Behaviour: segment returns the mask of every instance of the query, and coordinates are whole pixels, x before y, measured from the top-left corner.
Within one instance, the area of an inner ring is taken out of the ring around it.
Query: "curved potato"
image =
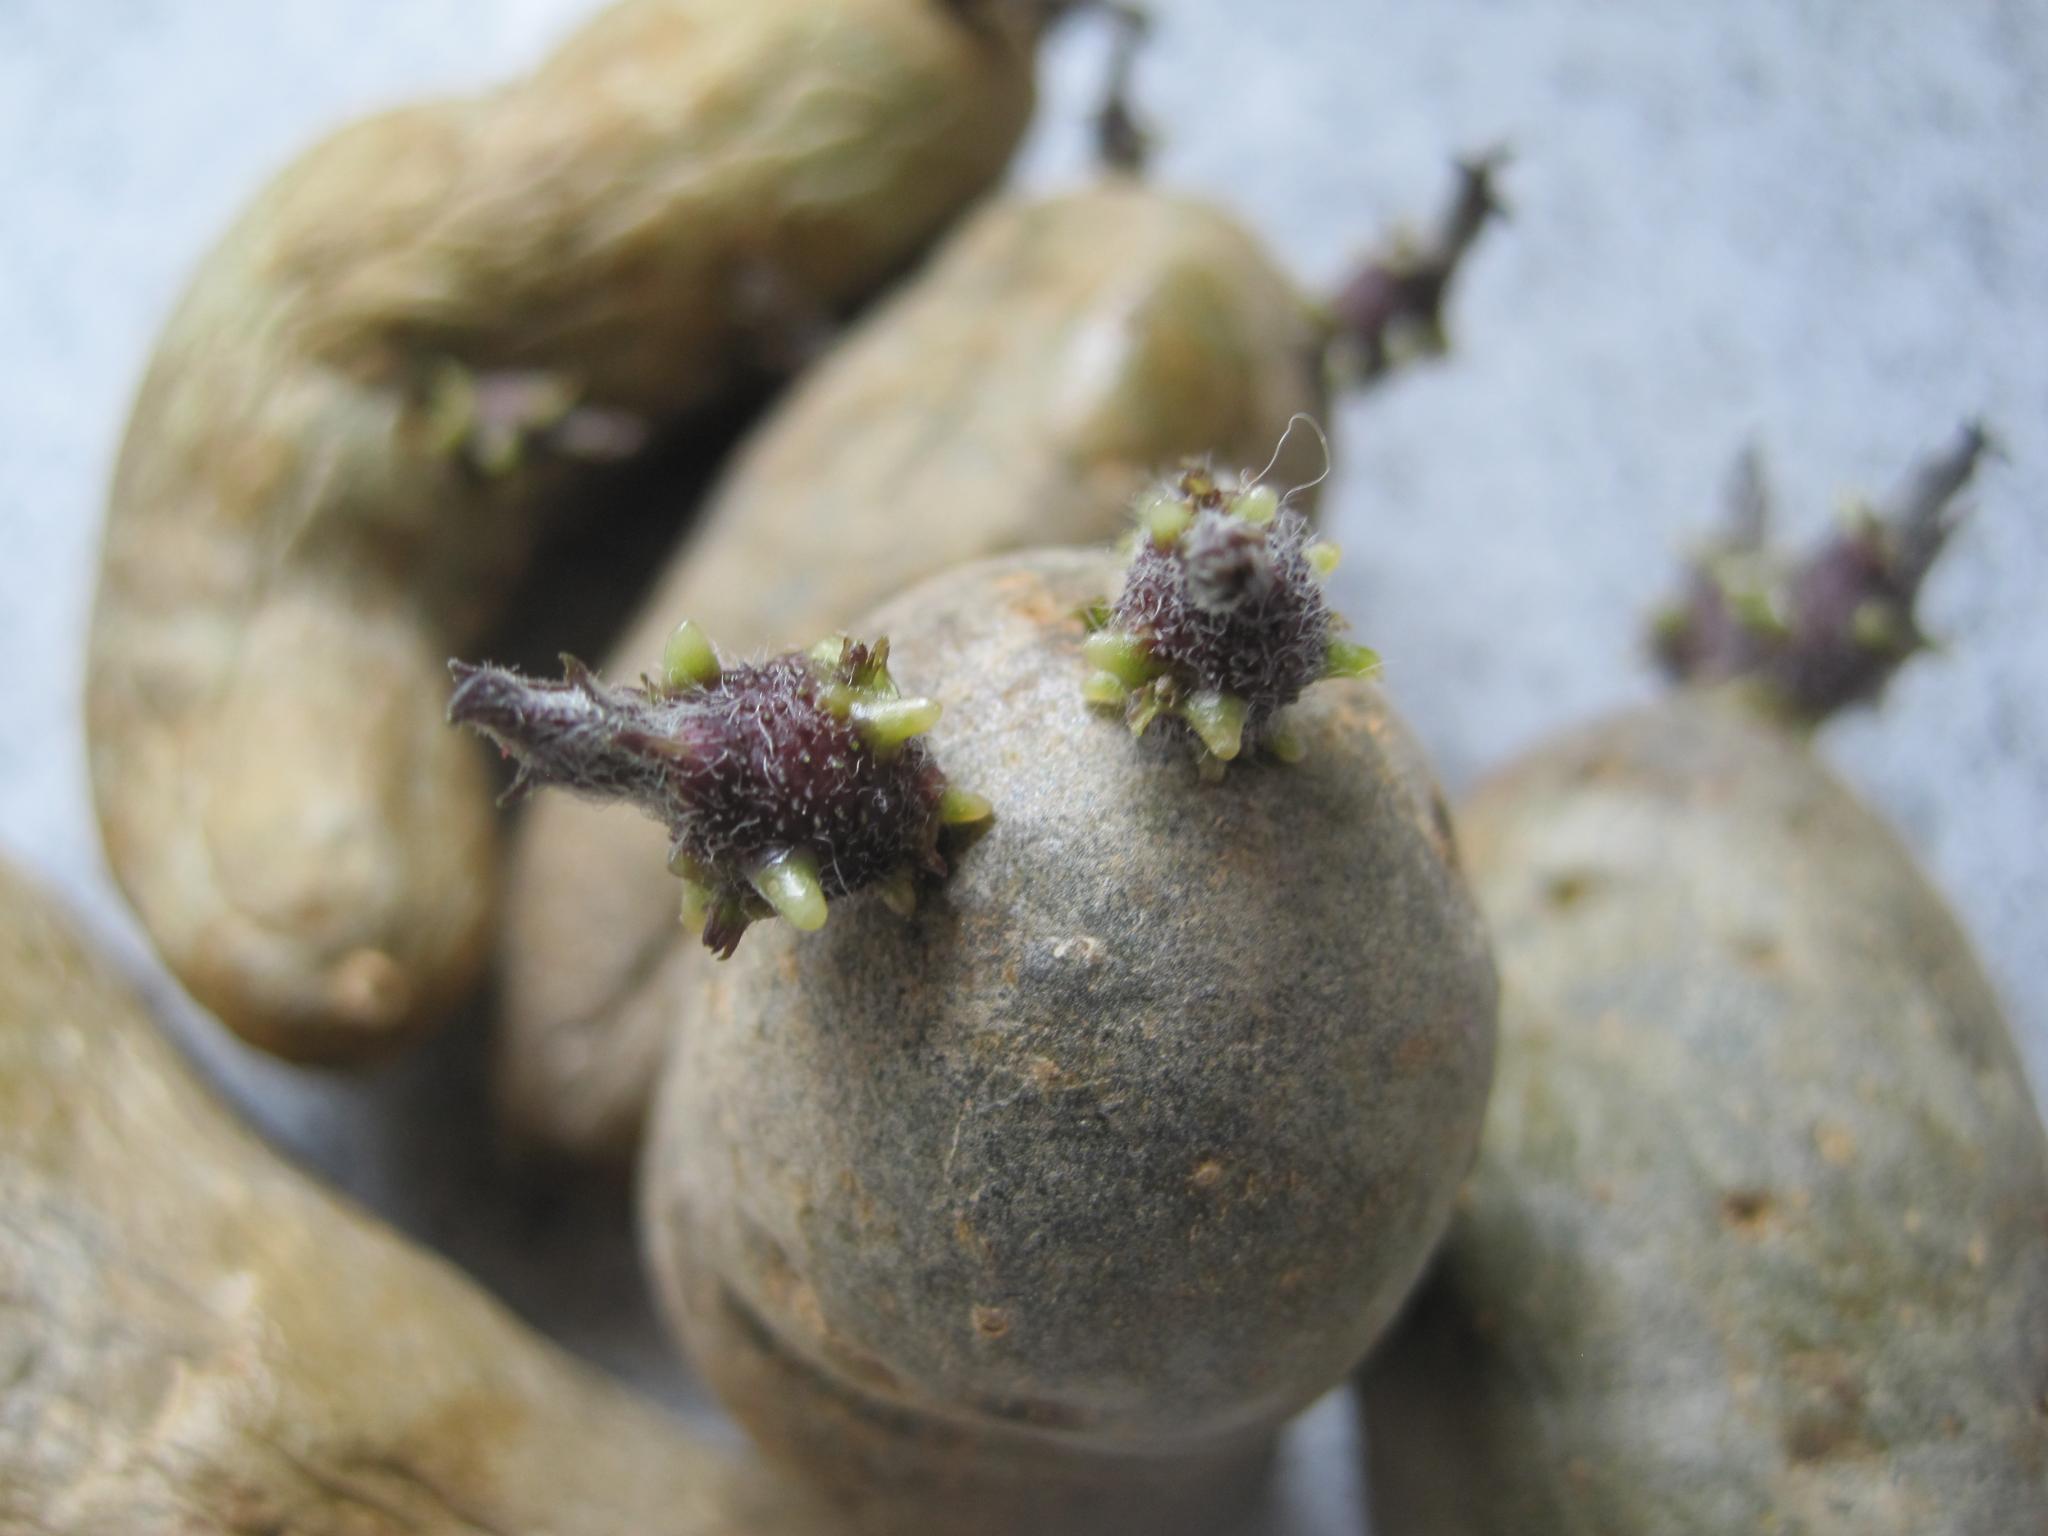
[[[1296,413],[1322,411],[1324,330],[1290,281],[1237,222],[1206,205],[1118,179],[1061,197],[994,203],[951,237],[924,273],[864,322],[796,389],[746,447],[604,670],[618,679],[657,669],[664,636],[686,616],[732,653],[813,642],[913,581],[972,558],[1050,542],[1106,542],[1127,527],[1130,498],[1143,481],[1185,455],[1212,453],[1231,464],[1264,464]],[[515,845],[507,906],[498,1092],[510,1125],[525,1141],[620,1163],[633,1154],[676,999],[675,980],[695,963],[680,953],[663,829],[627,807],[600,807],[559,796],[536,801]],[[1322,468],[1309,436],[1296,432],[1275,478],[1306,483]]]
[[[1899,841],[1789,733],[1748,717],[1730,698],[1681,697],[1562,737],[1478,789],[1461,820],[1469,866],[1496,936],[1504,985],[1499,1072],[1476,1170],[1434,1279],[1366,1383],[1376,1530],[1392,1536],[1636,1536],[1733,1531],[1983,1536],[2037,1529],[2048,1507],[2048,1148],[2000,1010],[1962,932]]]
[[[1475,1147],[1490,1069],[1495,993],[1490,955],[1427,763],[1379,688],[1357,680],[1312,686],[1286,715],[1303,760],[1240,760],[1216,783],[1200,783],[1184,738],[1142,738],[1084,702],[1083,604],[1116,588],[1116,564],[1089,551],[1034,551],[981,563],[921,583],[860,625],[890,637],[892,664],[945,707],[926,740],[950,780],[994,803],[994,818],[910,917],[875,901],[848,901],[817,934],[766,923],[687,995],[641,1177],[645,1232],[667,1310],[705,1375],[764,1446],[828,1488],[866,1531],[1187,1533],[1228,1525],[1280,1422],[1344,1376],[1394,1314],[1443,1228]]]
[[[112,866],[173,972],[239,1034],[298,1060],[360,1060],[391,1051],[467,989],[482,957],[494,883],[491,814],[481,758],[442,722],[445,655],[473,638],[527,556],[543,506],[573,504],[579,460],[612,455],[763,367],[790,333],[875,287],[1002,170],[1030,112],[1032,41],[1045,5],[903,0],[624,0],[525,78],[484,97],[404,108],[348,127],[280,174],[213,250],[165,327],[133,411],[113,484],[88,671],[87,716],[96,801]]]
[[[464,1280],[289,1169],[222,1113],[152,1026],[137,1002],[20,877],[0,868],[0,1519],[0,1529],[90,1536],[289,1531],[307,1536],[470,1536],[479,1531],[696,1536],[814,1536],[833,1527],[758,1470],[693,1442],[659,1414],[536,1338]]]

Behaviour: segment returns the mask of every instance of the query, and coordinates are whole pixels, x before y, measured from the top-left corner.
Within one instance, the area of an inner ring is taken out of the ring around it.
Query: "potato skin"
[[[420,1253],[294,1172],[223,1115],[121,984],[21,877],[0,867],[0,1383],[0,1530],[94,1536],[291,1532],[296,1536],[472,1536],[479,1531],[696,1536],[816,1536],[835,1527],[758,1471],[692,1442],[659,1414],[530,1334],[441,1262]]]
[[[1504,987],[1500,1068],[1477,1167],[1435,1276],[1366,1381],[1376,1531],[1447,1536],[1775,1531],[1788,1536],[1994,1536],[2041,1529],[2048,1506],[2048,1149],[1997,1003],[1957,925],[1897,838],[1792,736],[1750,719],[1733,699],[1680,696],[1540,747],[1475,792],[1461,820],[1469,866],[1497,938]]]
[[[687,616],[734,654],[813,642],[914,581],[969,559],[1052,542],[1106,542],[1128,525],[1128,500],[1146,478],[1186,455],[1211,453],[1233,465],[1264,465],[1294,413],[1322,411],[1321,338],[1296,288],[1237,222],[1203,204],[1120,179],[1054,198],[995,202],[955,234],[919,275],[803,381],[750,442],[605,669],[622,678],[655,668],[666,633]],[[536,801],[515,845],[507,905],[499,1091],[507,1122],[521,1140],[574,1156],[623,1163],[637,1150],[647,1098],[674,1013],[677,933],[662,829],[627,808],[603,808],[558,796]],[[1277,475],[1305,483],[1322,469],[1308,434],[1296,433]]]
[[[474,638],[525,561],[544,509],[573,504],[577,468],[532,432],[515,463],[479,470],[448,414],[462,387],[540,380],[591,406],[657,425],[705,403],[764,364],[786,334],[872,289],[1000,172],[1029,115],[1033,6],[986,6],[981,27],[936,0],[629,0],[602,15],[529,77],[488,96],[404,108],[348,127],[281,173],[209,255],[163,332],[131,417],[112,488],[88,671],[87,718],[96,800],[112,866],[172,969],[201,1000],[257,1045],[299,1060],[359,1060],[391,1052],[468,988],[482,962],[494,883],[493,824],[478,747],[444,728],[445,657]]]
[[[995,819],[909,921],[873,901],[844,903],[818,935],[766,926],[687,997],[642,1175],[646,1229],[665,1305],[704,1372],[761,1440],[842,1491],[872,1529],[1200,1529],[1230,1515],[1211,1487],[1220,1468],[1253,1465],[1273,1429],[1359,1359],[1418,1275],[1472,1156],[1490,1068],[1494,999],[1492,964],[1429,771],[1381,692],[1368,682],[1319,685],[1295,711],[1305,762],[1240,762],[1216,785],[1199,784],[1185,741],[1132,736],[1082,704],[1081,604],[1114,587],[1116,563],[1100,554],[1052,550],[981,563],[913,588],[865,623],[947,711],[929,739],[953,781],[994,801]],[[1184,1498],[1108,1518],[1085,1498],[1051,1527],[1033,1499],[1062,1500],[1124,1458]]]

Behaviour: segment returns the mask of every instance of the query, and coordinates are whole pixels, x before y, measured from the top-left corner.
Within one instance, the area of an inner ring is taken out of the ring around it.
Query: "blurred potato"
[[[220,1111],[121,984],[28,883],[0,867],[0,1382],[0,1530],[116,1536],[225,1531],[340,1536],[548,1531],[558,1536],[822,1536],[834,1527],[759,1468],[694,1442],[657,1412],[540,1341],[467,1281],[292,1171]]]
[[[495,886],[492,812],[477,747],[444,727],[445,658],[495,615],[545,518],[596,518],[585,465],[612,457],[775,364],[829,315],[878,286],[1001,172],[1029,117],[1035,33],[1053,7],[1030,0],[624,0],[576,34],[529,76],[485,96],[405,107],[352,125],[298,159],[254,201],[203,263],[162,334],[133,410],[113,481],[88,669],[86,714],[96,803],[112,867],[166,961],[195,996],[251,1042],[295,1060],[359,1061],[391,1052],[463,996],[483,960]]]

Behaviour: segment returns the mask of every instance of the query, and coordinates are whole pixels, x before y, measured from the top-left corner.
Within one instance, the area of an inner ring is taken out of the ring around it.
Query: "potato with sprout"
[[[1238,221],[1210,205],[1121,178],[1057,197],[996,202],[960,230],[896,299],[861,323],[750,440],[607,667],[625,676],[655,666],[667,630],[686,615],[741,652],[802,643],[945,567],[1017,547],[1108,540],[1124,525],[1129,499],[1162,468],[1192,453],[1215,452],[1231,463],[1263,463],[1298,412],[1320,412],[1326,379],[1378,378],[1401,350],[1393,341],[1419,327],[1434,334],[1447,282],[1495,204],[1490,160],[1461,166],[1451,210],[1434,238],[1370,256],[1342,302],[1313,304]],[[638,816],[559,798],[537,804],[514,846],[503,949],[504,1017],[496,1070],[506,1120],[523,1142],[620,1163],[637,1149],[647,1093],[694,960],[677,940],[656,835]],[[1285,483],[1307,481],[1319,468],[1312,436],[1297,432],[1274,469]]]
[[[666,1304],[701,1370],[759,1441],[825,1487],[862,1531],[1187,1532],[1225,1528],[1255,1491],[1277,1426],[1343,1375],[1386,1324],[1425,1262],[1472,1155],[1490,1070],[1495,981],[1430,771],[1383,694],[1368,680],[1317,684],[1251,734],[1285,725],[1297,762],[1248,753],[1210,783],[1162,728],[1138,739],[1089,701],[1102,650],[1081,614],[1116,578],[1105,556],[1049,551],[975,564],[911,589],[873,619],[943,711],[926,741],[994,813],[909,916],[856,902],[818,934],[766,929],[687,994],[642,1177],[646,1226]],[[1299,530],[1278,516],[1242,525],[1287,547]]]
[[[2048,1508],[2048,1147],[1998,1003],[1955,920],[1901,842],[1822,766],[1803,737],[1836,706],[1871,697],[1921,643],[1913,597],[1954,521],[1948,507],[1984,447],[1975,429],[1911,478],[1885,513],[1862,512],[1809,558],[1789,564],[1765,543],[1759,482],[1747,481],[1738,523],[1660,626],[1659,652],[1688,687],[1666,700],[1560,736],[1496,775],[1470,798],[1463,821],[1470,869],[1499,944],[1504,988],[1500,1072],[1475,1174],[1435,1276],[1366,1382],[1375,1530],[1389,1536],[1542,1536],[1777,1531],[1789,1536],[1995,1536],[2038,1529]]]

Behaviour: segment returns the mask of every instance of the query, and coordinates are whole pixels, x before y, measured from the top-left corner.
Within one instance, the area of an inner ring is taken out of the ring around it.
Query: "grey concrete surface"
[[[1813,533],[1842,488],[1881,485],[1968,412],[1988,415],[2011,452],[1983,481],[1977,516],[1929,593],[1928,622],[1950,647],[1903,678],[1882,712],[1831,727],[1827,753],[1904,831],[1963,913],[2011,1007],[2038,1088],[2048,1081],[2048,860],[2048,282],[2048,20],[2023,1],[1806,0],[1616,6],[1597,0],[1440,0],[1425,6],[1333,0],[1153,0],[1160,25],[1138,85],[1164,144],[1155,173],[1242,209],[1308,281],[1331,282],[1365,235],[1440,198],[1449,150],[1510,141],[1516,219],[1483,250],[1455,304],[1456,357],[1337,411],[1329,519],[1348,552],[1338,592],[1455,784],[1555,726],[1648,693],[1634,626],[1668,580],[1672,553],[1710,521],[1728,458],[1752,434],[1770,451],[1787,528]],[[585,0],[0,0],[0,817],[0,846],[60,887],[151,988],[186,1043],[278,1144],[470,1265],[543,1328],[695,1412],[708,1413],[655,1340],[618,1202],[576,1188],[519,1195],[475,1126],[478,1021],[387,1073],[336,1081],[257,1062],[223,1039],[157,972],[103,870],[84,781],[77,698],[101,497],[115,440],[153,331],[199,252],[265,173],[338,118],[413,94],[480,83],[514,68],[590,7]],[[1348,1405],[1331,1402],[1296,1435],[1274,1531],[1319,1535],[1361,1529]],[[1020,174],[1042,184],[1080,174],[1083,120],[1101,71],[1101,38],[1078,27],[1051,50],[1045,113]]]

